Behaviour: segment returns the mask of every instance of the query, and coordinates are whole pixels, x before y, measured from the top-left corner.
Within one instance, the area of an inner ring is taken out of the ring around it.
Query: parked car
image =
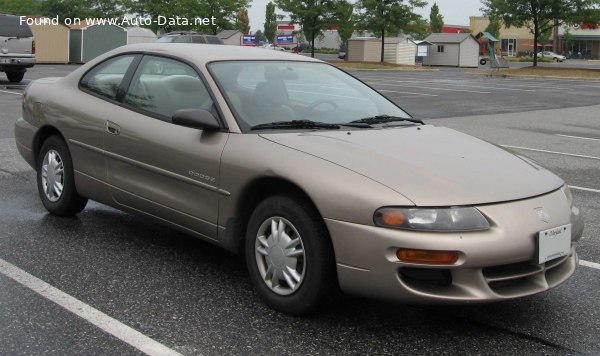
[[[566,58],[566,56],[557,54],[555,52],[549,51],[543,51],[537,53],[538,58],[542,58],[547,57],[554,60],[556,62],[563,62]]]
[[[339,59],[346,59],[346,54],[347,48],[345,44],[342,44],[339,49],[338,56]]]
[[[267,49],[281,51],[285,51],[285,48],[277,46],[272,46],[274,45],[268,43],[266,44],[259,46],[264,49]]]
[[[18,16],[0,14],[0,72],[5,72],[9,82],[15,83],[21,82],[27,69],[35,66],[35,42],[30,28],[26,23],[22,23]]]
[[[37,172],[37,185],[41,202],[50,213],[66,217],[81,212],[89,198],[125,211],[154,218],[185,233],[244,255],[252,284],[262,299],[274,309],[293,315],[309,312],[340,290],[373,298],[406,302],[463,303],[501,301],[535,294],[560,285],[574,273],[578,258],[572,243],[582,237],[583,219],[565,182],[531,160],[457,131],[423,123],[359,80],[323,61],[282,52],[242,47],[153,43],[123,46],[93,60],[64,77],[34,80],[23,95],[23,116],[15,124],[16,145],[21,155]]]
[[[225,44],[221,39],[214,35],[206,34],[190,31],[182,31],[180,32],[170,32],[158,38],[155,42],[164,43],[188,43],[211,44]]]

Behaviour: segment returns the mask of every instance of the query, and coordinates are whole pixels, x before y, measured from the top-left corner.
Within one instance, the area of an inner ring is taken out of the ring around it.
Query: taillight
[[[36,49],[35,40],[32,40],[32,47],[31,52],[32,54],[36,54]]]

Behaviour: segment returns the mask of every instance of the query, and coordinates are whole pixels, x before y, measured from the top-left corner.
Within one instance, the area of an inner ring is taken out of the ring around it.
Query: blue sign
[[[243,35],[242,40],[242,45],[245,46],[256,46],[257,44],[257,39],[255,35]]]
[[[295,43],[294,40],[294,36],[292,35],[277,35],[276,40],[276,44],[279,45],[291,44]]]

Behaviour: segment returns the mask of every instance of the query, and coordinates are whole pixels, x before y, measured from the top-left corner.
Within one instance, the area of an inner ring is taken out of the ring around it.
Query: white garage
[[[429,51],[429,55],[423,59],[423,65],[442,66],[469,67],[478,67],[479,63],[479,42],[470,34],[459,34],[433,33],[424,40],[432,44]]]

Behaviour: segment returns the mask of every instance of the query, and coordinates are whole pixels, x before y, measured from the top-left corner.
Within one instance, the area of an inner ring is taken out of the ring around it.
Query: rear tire
[[[68,147],[62,138],[56,135],[48,138],[43,143],[38,156],[37,165],[37,182],[39,195],[44,206],[50,213],[61,216],[72,216],[82,211],[85,207],[88,200],[82,197],[77,193],[75,185],[73,166],[71,156]]]
[[[263,301],[273,309],[291,315],[301,315],[311,312],[326,299],[335,294],[339,287],[336,276],[333,248],[322,218],[314,210],[311,204],[300,198],[279,195],[270,197],[259,203],[250,217],[245,240],[245,253],[247,265],[252,284]]]
[[[7,71],[6,74],[7,77],[10,83],[16,83],[21,82],[24,76],[25,72],[19,72]]]

